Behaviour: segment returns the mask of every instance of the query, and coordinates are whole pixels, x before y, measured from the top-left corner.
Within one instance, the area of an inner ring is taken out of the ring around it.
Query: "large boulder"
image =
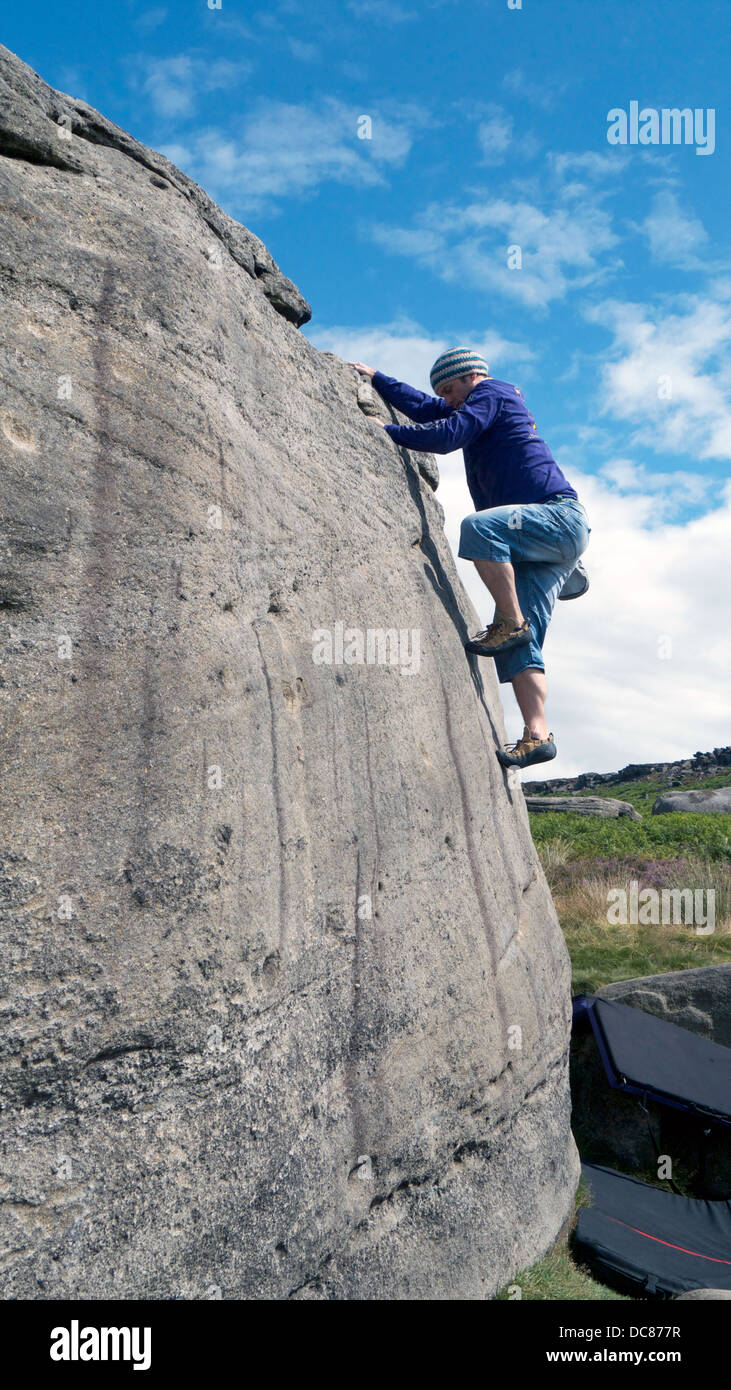
[[[678,1026],[705,1037],[726,1047],[731,1047],[731,963],[704,967],[618,981],[601,987],[597,991],[599,996],[642,1009]]]
[[[675,1296],[674,1301],[694,1301],[727,1300],[731,1300],[731,1290],[720,1288],[713,1289],[699,1288],[683,1292]]]
[[[672,812],[710,812],[731,813],[731,786],[717,788],[666,792],[656,799],[652,807],[652,814],[658,814]]]
[[[581,1168],[569,1126],[569,957],[530,832],[522,793],[494,756],[506,739],[495,675],[462,647],[478,620],[459,583],[430,481],[360,408],[356,372],[302,337],[307,304],[253,235],[227,218],[179,171],[81,103],[52,90],[10,53],[0,50],[0,152],[4,281],[2,484],[7,547],[0,568],[0,601],[10,621],[3,674],[4,771],[0,787],[3,980],[0,1291],[5,1298],[190,1298],[485,1299],[547,1251],[570,1213]]]

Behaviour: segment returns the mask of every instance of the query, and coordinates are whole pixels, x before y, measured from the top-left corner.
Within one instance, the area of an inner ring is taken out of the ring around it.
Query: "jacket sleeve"
[[[372,384],[382,398],[395,406],[411,419],[425,422],[439,419],[453,412],[453,407],[449,407],[443,398],[430,396],[409,385],[377,371],[372,378]]]
[[[448,418],[439,420],[435,423],[411,426],[388,424],[384,428],[397,443],[418,451],[426,451],[438,454],[446,454],[469,445],[491,424],[497,413],[499,403],[493,396],[484,396],[472,405],[466,402],[458,409],[450,412]]]

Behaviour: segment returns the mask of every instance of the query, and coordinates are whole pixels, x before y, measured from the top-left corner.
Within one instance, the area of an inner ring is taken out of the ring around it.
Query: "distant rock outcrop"
[[[4,768],[0,782],[3,1008],[0,1044],[1,1295],[6,1298],[483,1299],[546,1252],[571,1212],[580,1167],[570,1128],[568,1057],[571,1018],[569,958],[519,792],[494,757],[506,739],[495,674],[464,654],[463,640],[479,623],[458,581],[432,485],[359,406],[357,373],[298,332],[310,309],[261,244],[169,163],[0,49],[4,395],[0,423],[5,551],[2,557]]]
[[[605,797],[557,797],[543,797],[535,795],[525,797],[527,809],[533,812],[573,812],[585,815],[596,815],[608,818],[626,817],[636,820],[642,820],[641,816],[631,804],[622,800]]]
[[[567,793],[604,785],[613,785],[657,775],[667,780],[668,785],[674,785],[692,773],[699,773],[708,777],[731,765],[731,747],[721,747],[705,753],[697,752],[690,758],[674,762],[639,764],[630,764],[614,773],[583,773],[573,778],[556,778],[543,781],[526,781],[522,783],[524,791],[532,793]]]

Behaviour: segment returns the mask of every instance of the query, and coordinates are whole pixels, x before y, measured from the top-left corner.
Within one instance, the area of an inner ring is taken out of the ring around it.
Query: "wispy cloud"
[[[138,58],[133,81],[147,97],[158,114],[168,118],[186,118],[193,115],[202,97],[214,91],[233,87],[244,80],[252,70],[252,64],[247,61],[233,61],[226,59],[210,60],[199,54],[183,53],[167,58]]]
[[[319,55],[319,49],[315,44],[290,36],[287,40],[288,45],[293,56],[300,61],[311,62],[317,59]]]
[[[598,282],[603,272],[598,257],[617,243],[609,214],[595,205],[572,207],[554,205],[547,213],[531,203],[496,197],[463,205],[432,204],[419,215],[413,228],[396,228],[380,222],[371,227],[372,238],[382,247],[410,256],[448,282],[460,282],[495,291],[537,309],[544,309],[554,300]],[[520,262],[514,253],[509,264],[509,247],[519,247]]]
[[[513,117],[497,108],[493,113],[479,123],[477,129],[478,144],[481,150],[483,164],[498,164],[503,161],[510,146],[513,134]]]
[[[638,230],[646,236],[653,259],[664,264],[689,269],[709,269],[699,253],[708,243],[708,235],[701,221],[690,211],[681,207],[677,196],[673,191],[666,189],[656,194],[650,211],[644,220],[638,224]]]
[[[615,153],[604,154],[593,151],[578,152],[549,152],[547,156],[548,168],[555,182],[565,195],[576,196],[590,187],[592,199],[599,196],[598,184],[617,185],[626,168],[625,152],[623,148],[618,159]],[[635,151],[627,147],[630,159]]]
[[[164,7],[158,6],[150,9],[144,12],[134,20],[134,24],[137,29],[144,32],[149,32],[159,27],[165,22],[169,11]]]
[[[503,89],[510,94],[543,110],[551,110],[555,107],[563,94],[571,85],[570,80],[561,80],[544,69],[540,73],[536,72],[530,75],[522,68],[511,69],[504,76],[501,84]]]
[[[632,442],[700,459],[731,458],[731,375],[728,365],[728,351],[731,344],[731,304],[697,296],[674,297],[673,308],[655,309],[647,305],[608,300],[585,311],[588,318],[610,330],[614,337],[603,368],[603,412],[637,424]]]
[[[653,498],[653,514],[659,520],[674,519],[686,512],[688,507],[695,507],[708,501],[710,495],[718,486],[718,480],[712,476],[681,470],[671,472],[653,471],[645,465],[628,458],[616,458],[608,461],[599,468],[599,475],[624,494],[641,493]]]
[[[348,0],[347,9],[359,17],[375,19],[380,23],[393,24],[399,24],[419,20],[420,15],[417,10],[409,9],[398,3],[398,0]]]
[[[316,107],[262,99],[249,116],[239,137],[215,128],[196,131],[190,138],[162,150],[217,198],[236,199],[242,211],[274,205],[279,198],[300,197],[326,181],[371,187],[386,183],[385,171],[401,166],[411,150],[414,128],[424,129],[430,118],[417,107],[402,104],[371,112],[372,138],[359,139],[358,124],[362,112],[328,96]]]

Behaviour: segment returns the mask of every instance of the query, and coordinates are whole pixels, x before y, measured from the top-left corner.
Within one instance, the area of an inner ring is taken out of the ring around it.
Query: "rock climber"
[[[458,556],[471,559],[496,604],[492,622],[464,645],[469,652],[494,659],[500,683],[511,682],[524,722],[523,737],[496,753],[503,767],[524,767],[556,757],[556,745],[545,718],[546,680],[542,650],[555,601],[572,575],[570,598],[584,592],[589,583],[578,558],[587,547],[591,530],[585,508],[541,437],[518,386],[491,377],[485,357],[462,346],[442,352],[430,371],[431,386],[442,395],[431,396],[360,362],[349,363],[369,378],[380,396],[418,424],[410,426],[376,420],[397,443],[414,450],[445,454],[462,447],[468,485],[475,508],[462,522]]]

